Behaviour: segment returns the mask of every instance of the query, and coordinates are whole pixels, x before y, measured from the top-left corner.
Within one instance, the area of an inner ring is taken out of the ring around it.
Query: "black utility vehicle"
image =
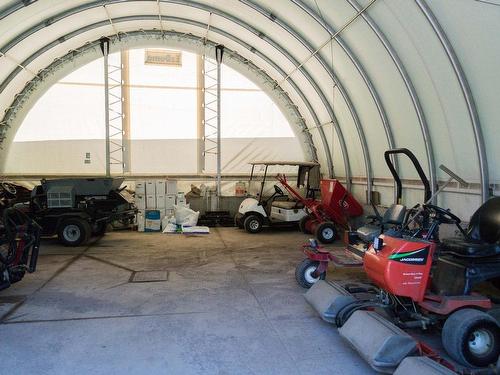
[[[52,236],[57,234],[60,241],[67,246],[77,246],[85,244],[92,235],[100,235],[104,233],[108,224],[117,221],[124,223],[131,223],[137,211],[132,201],[132,197],[125,191],[125,187],[120,188],[123,182],[122,178],[90,178],[84,179],[67,179],[42,180],[40,185],[36,186],[32,191],[29,206],[25,205],[25,210],[42,228],[42,236]]]

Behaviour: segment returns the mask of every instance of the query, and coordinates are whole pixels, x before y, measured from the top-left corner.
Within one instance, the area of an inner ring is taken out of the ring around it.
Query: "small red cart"
[[[317,239],[323,243],[332,243],[337,237],[338,228],[347,229],[347,224],[348,218],[359,216],[363,214],[363,208],[338,180],[334,179],[322,179],[320,182],[321,200],[309,198],[305,198],[289,185],[285,175],[277,175],[279,181],[292,196],[303,204],[308,214],[299,223],[301,230],[305,233],[314,233]]]

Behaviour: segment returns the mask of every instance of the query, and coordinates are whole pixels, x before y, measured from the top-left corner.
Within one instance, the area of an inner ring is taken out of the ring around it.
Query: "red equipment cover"
[[[322,204],[337,212],[340,216],[355,217],[363,214],[363,208],[338,180],[334,179],[323,179],[320,181],[321,197]]]
[[[433,255],[435,250],[435,244],[431,242],[396,238],[382,235],[384,243],[382,250],[377,252],[373,249],[373,244],[365,254],[364,261],[364,269],[370,279],[379,287],[394,295],[408,297],[417,302],[423,301],[428,284]]]

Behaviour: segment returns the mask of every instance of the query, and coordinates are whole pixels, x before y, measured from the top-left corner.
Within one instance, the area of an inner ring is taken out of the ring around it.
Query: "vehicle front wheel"
[[[316,277],[313,274],[319,266],[319,262],[307,258],[300,262],[297,266],[295,272],[295,277],[297,282],[301,287],[305,288],[309,288],[313,286],[316,282],[320,280],[324,280],[326,276],[326,272],[322,273]]]
[[[244,221],[243,225],[245,229],[248,233],[257,233],[261,231],[262,229],[263,221],[261,217],[257,215],[251,214],[246,217]]]
[[[484,367],[496,362],[500,354],[500,330],[497,321],[491,316],[481,311],[469,308],[465,308],[452,313],[445,322],[442,331],[442,342],[444,347],[450,356],[465,366],[474,367]]]
[[[82,219],[78,218],[70,218],[64,220],[61,224],[58,231],[58,237],[60,242],[67,246],[76,247],[85,244],[88,240],[92,232],[90,224],[86,221]]]
[[[322,243],[325,244],[329,244],[334,242],[337,236],[337,231],[335,226],[334,223],[330,222],[326,222],[319,224],[316,229],[315,234],[316,238]]]

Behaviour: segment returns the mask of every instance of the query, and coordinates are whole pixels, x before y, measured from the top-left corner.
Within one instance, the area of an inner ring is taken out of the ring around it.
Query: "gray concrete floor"
[[[43,241],[37,272],[26,276],[23,281],[0,293],[0,356],[2,363],[0,370],[18,374],[301,374],[370,374],[374,372],[343,342],[334,328],[321,320],[302,297],[304,291],[294,280],[294,267],[303,257],[299,249],[308,237],[300,233],[268,231],[257,235],[251,235],[235,228],[213,228],[211,234],[190,237],[155,233],[111,232],[84,248],[64,248],[52,240]],[[168,271],[168,280],[159,282],[130,282],[133,271]]]

